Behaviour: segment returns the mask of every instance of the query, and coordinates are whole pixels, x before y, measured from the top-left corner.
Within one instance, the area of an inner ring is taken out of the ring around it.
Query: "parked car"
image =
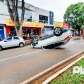
[[[12,36],[14,37],[10,37],[3,39],[5,40],[0,41],[0,50],[4,49],[3,48],[16,47],[16,46],[23,47],[25,44],[25,42],[23,38],[16,36]]]
[[[57,29],[53,29],[52,33],[53,31],[53,35],[51,32],[51,35],[46,35],[40,38],[34,37],[33,36],[32,45],[30,45],[34,48],[52,48],[66,44],[68,41],[69,43],[69,39],[70,40],[72,36],[72,32],[70,30],[66,29],[56,28]]]

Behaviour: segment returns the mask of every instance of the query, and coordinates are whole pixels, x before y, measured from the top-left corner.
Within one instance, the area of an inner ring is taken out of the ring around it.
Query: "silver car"
[[[40,38],[38,38],[34,36],[32,40],[32,45],[30,45],[34,48],[52,48],[60,46],[66,44],[68,41],[69,43],[69,39],[70,40],[72,36],[72,32],[70,30],[66,29],[56,28],[55,30],[54,28],[51,34],[52,35],[45,35]],[[51,31],[50,30],[50,32],[51,32]],[[48,31],[48,33],[49,33],[49,32]]]
[[[23,47],[25,44],[25,42],[23,38],[16,36],[12,36],[14,37],[10,37],[3,39],[5,40],[0,41],[0,50],[2,50],[4,48],[15,47],[16,46]]]

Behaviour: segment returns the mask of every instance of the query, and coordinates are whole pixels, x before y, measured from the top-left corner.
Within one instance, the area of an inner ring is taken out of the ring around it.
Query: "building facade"
[[[51,11],[46,10],[39,8],[27,3],[25,3],[25,9],[24,22],[26,22],[22,25],[24,25],[23,31],[24,35],[24,37],[30,36],[31,32],[33,31],[34,34],[36,34],[40,35],[41,30],[41,26],[42,27],[44,23],[47,25],[53,25],[54,13]],[[0,38],[3,39],[9,35],[14,31],[14,24],[10,21],[10,17],[8,11],[7,5],[6,4],[6,0],[0,0],[0,25],[1,23],[0,28]],[[21,11],[22,13],[21,8],[21,2],[19,2],[18,6],[19,4],[18,8],[19,20],[21,17]],[[41,24],[42,22],[43,24]],[[5,26],[6,24],[6,28]],[[2,25],[3,24],[5,25]]]
[[[39,8],[27,3],[25,3],[25,17],[24,15],[25,21],[35,21],[45,23],[49,25],[52,25],[54,20],[53,21],[54,17],[54,13],[51,11],[46,10]],[[0,0],[0,22],[2,22],[3,24],[4,20],[11,18],[9,16],[9,15],[6,3],[6,0]],[[20,8],[21,6],[21,2],[19,2],[19,8],[18,9],[19,17],[21,17],[21,8]]]

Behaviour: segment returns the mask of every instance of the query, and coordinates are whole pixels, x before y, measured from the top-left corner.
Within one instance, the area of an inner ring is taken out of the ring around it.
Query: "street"
[[[0,52],[0,84],[18,84],[27,79],[50,67],[53,65],[58,63],[64,59],[65,59],[83,50],[84,50],[84,40],[80,39],[82,40],[71,40],[70,42],[63,46],[59,48],[55,49],[34,49],[29,46],[28,46],[21,48],[17,48],[9,49],[1,51]]]

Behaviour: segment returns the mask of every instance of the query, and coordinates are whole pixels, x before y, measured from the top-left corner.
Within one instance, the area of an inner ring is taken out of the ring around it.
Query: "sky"
[[[84,2],[84,0],[24,0],[27,2],[33,5],[47,10],[55,12],[54,13],[54,20],[57,21],[63,21],[63,17],[66,10],[69,5],[74,4],[80,2]]]

